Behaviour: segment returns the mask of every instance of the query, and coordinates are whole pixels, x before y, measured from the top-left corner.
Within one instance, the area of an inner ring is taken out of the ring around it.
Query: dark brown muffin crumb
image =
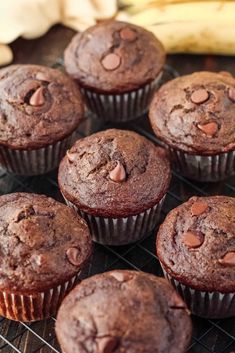
[[[167,273],[184,284],[196,289],[204,291],[218,291],[223,293],[235,291],[235,199],[231,197],[221,196],[212,196],[210,197],[193,197],[170,212],[161,226],[157,236],[157,253],[162,264]]]
[[[233,99],[235,90],[235,80],[231,75],[224,73],[202,72],[196,72],[190,75],[180,77],[170,81],[161,87],[154,97],[150,109],[150,121],[156,135],[168,145],[174,148],[193,154],[207,155],[220,153],[229,151],[235,149],[235,126],[234,122],[235,108],[235,100]]]
[[[171,173],[168,160],[164,150],[154,145],[144,137],[134,132],[114,129],[110,129],[92,135],[83,139],[78,140],[72,148],[67,153],[60,165],[59,172],[59,183],[61,191],[65,197],[83,211],[94,215],[116,217],[134,215],[144,211],[152,207],[160,201],[165,194],[169,185]]]
[[[92,244],[88,228],[84,220],[80,217],[70,208],[48,197],[41,195],[22,193],[16,193],[0,196],[0,266],[1,270],[0,279],[0,290],[12,293],[31,294],[45,291],[67,281],[77,273],[88,259],[91,253]]]
[[[115,21],[106,21],[90,28],[76,35],[65,51],[65,66],[66,70],[73,78],[77,79],[80,85],[100,92],[121,92],[136,89],[155,79],[163,68],[165,60],[165,52],[163,46],[152,33],[136,25]]]
[[[121,352],[132,353],[184,353],[190,341],[191,335],[191,324],[186,306],[167,281],[149,274],[132,271],[113,271],[98,275],[85,280],[72,291],[64,300],[59,311],[56,323],[56,333],[64,353],[117,353]]]

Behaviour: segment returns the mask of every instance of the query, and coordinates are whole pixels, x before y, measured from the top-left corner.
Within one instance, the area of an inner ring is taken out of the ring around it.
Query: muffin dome
[[[77,34],[67,48],[64,55],[66,71],[74,78],[77,79],[80,85],[101,92],[121,92],[136,89],[155,79],[162,69],[165,61],[165,52],[163,46],[152,33],[138,26],[124,22],[112,21],[107,21],[94,26],[81,33]]]
[[[91,254],[91,249],[92,245],[88,227],[83,219],[77,215],[73,210],[62,204],[48,197],[41,195],[21,193],[5,195],[0,197],[0,266],[1,270],[0,279],[0,290],[12,293],[29,294],[42,292],[65,282],[71,278],[80,270]]]
[[[161,200],[165,194],[168,188],[171,174],[169,163],[165,151],[161,148],[157,147],[151,142],[142,136],[134,132],[114,129],[110,129],[92,135],[77,141],[61,162],[59,170],[59,185],[62,192],[66,199],[73,203],[81,210],[90,214],[108,217],[123,217],[138,214],[153,206]]]
[[[121,352],[132,353],[184,353],[190,341],[191,335],[191,324],[188,312],[184,303],[164,278],[159,278],[149,274],[132,271],[112,271],[104,274],[94,276],[84,281],[73,290],[65,299],[60,307],[56,323],[56,334],[64,352],[69,353],[75,352],[103,353]]]
[[[211,155],[234,150],[235,146],[235,126],[234,122],[235,108],[235,80],[229,73],[197,72],[190,75],[180,77],[170,81],[161,87],[154,97],[150,107],[150,121],[153,129],[157,136],[167,144],[172,147],[192,154]]]
[[[58,70],[35,65],[13,65],[0,70],[0,144],[15,149],[36,149],[53,143],[60,140],[69,135],[74,131],[83,115],[83,105],[80,93],[77,86],[70,77]]]
[[[222,293],[235,292],[235,199],[231,197],[221,196],[211,196],[209,197],[193,197],[186,202],[170,212],[161,226],[157,236],[157,253],[162,265],[166,272],[183,284],[196,289],[209,292],[217,291]]]

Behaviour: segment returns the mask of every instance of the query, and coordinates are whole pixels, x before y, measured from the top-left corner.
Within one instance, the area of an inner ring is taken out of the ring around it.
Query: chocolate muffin
[[[114,21],[106,21],[89,28],[85,31],[77,34],[73,39],[65,51],[64,58],[66,71],[78,82],[85,97],[89,109],[95,113],[103,120],[120,121],[130,120],[141,115],[147,110],[149,102],[154,92],[159,85],[160,80],[165,60],[165,51],[162,45],[152,33],[138,26],[124,22]]]
[[[121,352],[130,353],[185,353],[191,338],[191,322],[188,311],[184,302],[164,279],[145,273],[121,270],[123,271],[113,271],[91,277],[80,284],[65,298],[59,310],[56,325],[56,334],[62,349],[64,353],[70,353],[74,352],[81,353],[117,353]]]
[[[71,78],[58,70],[40,66],[32,65],[13,65],[0,70],[0,165],[9,171],[18,174],[32,175],[45,173],[57,167],[66,150],[71,146],[73,135],[83,115],[83,105],[80,93],[78,88]]]
[[[186,202],[170,212],[161,226],[157,236],[157,254],[166,276],[172,283],[183,297],[187,303],[192,312],[198,315],[213,318],[221,318],[235,315],[235,198],[224,196],[212,196],[208,197],[192,197]]]
[[[201,181],[215,181],[223,179],[235,173],[235,126],[234,122],[235,106],[235,79],[229,73],[223,72],[219,73],[207,72],[196,72],[190,75],[180,77],[168,82],[156,93],[151,104],[149,115],[152,127],[157,136],[161,139],[168,148],[171,155],[174,167],[182,174],[190,178]]]
[[[78,140],[68,152],[60,164],[58,180],[60,189],[67,203],[78,211],[86,220],[90,228],[93,240],[104,244],[119,245],[130,243],[139,239],[152,230],[158,222],[159,214],[170,180],[171,174],[168,160],[165,151],[161,148],[157,147],[144,137],[134,132],[114,129],[109,129]]]
[[[56,313],[57,309],[63,298],[75,284],[79,273],[90,256],[92,245],[89,230],[84,220],[77,215],[72,209],[48,197],[41,195],[22,193],[16,193],[0,196],[0,266],[1,270],[0,277],[0,315],[13,320],[32,321],[44,319]]]

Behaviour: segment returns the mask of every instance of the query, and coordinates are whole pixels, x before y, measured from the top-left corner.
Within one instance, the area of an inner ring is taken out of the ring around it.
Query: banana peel
[[[227,55],[235,55],[235,1],[181,1],[177,0],[155,1],[150,1],[144,0],[134,1],[131,7],[131,0],[122,0],[129,4],[127,9],[120,14],[119,18],[123,18],[130,22],[144,27],[154,33],[164,45],[168,53],[205,53]]]

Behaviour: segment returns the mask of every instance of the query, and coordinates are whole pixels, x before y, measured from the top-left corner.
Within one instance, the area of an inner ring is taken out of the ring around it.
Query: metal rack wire
[[[116,247],[103,246],[96,244],[92,260],[89,266],[86,270],[85,276],[90,276],[94,274],[114,269],[132,269],[149,272],[158,275],[162,275],[159,263],[155,253],[155,242],[156,232],[152,232],[139,242],[128,246]],[[54,330],[55,318],[51,318],[42,322],[30,323],[14,322],[0,317],[0,353],[34,353],[38,352],[43,353],[61,353],[60,349],[56,339]],[[194,330],[192,343],[187,352],[194,353],[228,353],[235,350],[235,318],[223,320],[209,320],[193,317]],[[168,192],[161,216],[161,221],[170,210],[194,195],[204,195],[221,194],[235,196],[235,178],[219,183],[214,184],[206,183],[195,183],[173,172],[173,176],[170,188]],[[62,198],[57,185],[57,170],[46,175],[34,177],[21,177],[9,174],[0,169],[0,194],[20,191],[41,193],[51,196],[62,202]],[[136,131],[157,143],[160,143],[154,136],[149,128],[146,117],[144,117],[136,122],[124,127]],[[102,126],[94,120],[88,118],[81,125],[78,132],[78,138],[83,137],[93,132],[111,126]],[[169,66],[167,69],[169,75],[177,75]],[[54,65],[56,66],[61,64],[60,60]]]

